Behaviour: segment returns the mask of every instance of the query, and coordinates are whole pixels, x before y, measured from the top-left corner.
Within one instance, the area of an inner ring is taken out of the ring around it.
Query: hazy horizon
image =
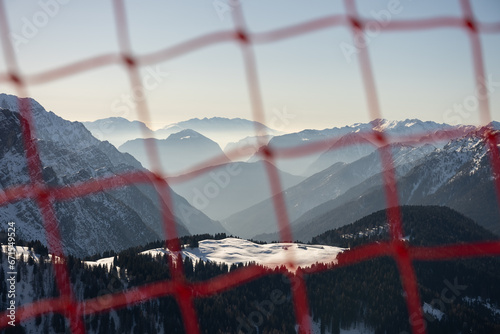
[[[254,46],[266,124],[271,127],[286,115],[280,126],[285,133],[370,121],[358,62],[350,30],[343,26],[335,26],[276,42]],[[371,32],[367,40],[382,117],[388,119],[418,118],[442,123],[479,125],[480,119],[473,99],[476,93],[470,42],[465,30],[457,28],[439,28],[415,31]],[[151,116],[150,126],[155,129],[190,118],[219,117],[253,119],[241,51],[236,42],[214,44],[165,62],[142,67],[140,73],[146,86],[146,97]],[[11,36],[22,73],[31,75],[100,55],[118,53],[118,47],[112,3],[99,1],[76,2],[56,0],[57,6],[49,8],[42,2],[27,3],[7,0],[5,4]],[[233,30],[231,2],[224,0],[210,1],[182,0],[147,4],[125,1],[131,43],[134,55],[146,55],[210,33]],[[133,93],[124,67],[114,65],[101,67],[40,85],[28,86],[28,94],[63,118],[74,121],[86,121],[119,116],[132,120],[138,117],[131,97]],[[345,15],[343,1],[325,2],[242,0],[241,7],[250,33],[267,32],[328,16]],[[356,1],[359,13],[376,27],[391,21],[443,17],[462,17],[459,1],[400,1],[376,1]],[[490,85],[489,99],[492,119],[500,119],[500,65],[497,60],[500,53],[500,34],[481,33],[481,41],[486,75]],[[472,1],[473,12],[478,22],[500,22],[500,1]],[[0,83],[0,91],[15,93],[13,86]],[[4,54],[0,51],[0,73],[5,71]],[[227,5],[223,11],[217,1]]]
[[[220,118],[230,119],[231,120],[236,119],[240,119],[250,121],[254,121],[250,118],[232,117],[213,116],[209,117],[196,117],[183,120],[173,123],[166,124],[163,126],[156,128],[148,128],[153,131],[167,128],[168,127],[176,125],[183,122],[194,120],[198,120]],[[307,130],[320,130],[329,129],[337,127],[353,126],[360,123],[368,123],[373,121],[377,119],[372,119],[365,122],[357,122],[344,124],[340,124],[329,126],[322,125],[322,127],[316,128],[300,128],[295,131],[284,131],[284,133],[292,133],[299,132]],[[427,119],[413,118],[404,118],[394,119],[382,118],[388,121],[395,121],[418,120],[424,122],[435,122],[439,124],[447,124],[452,125],[449,123],[436,121]],[[80,121],[79,122],[85,123],[98,121],[113,118],[121,118],[126,120],[130,122],[140,122],[144,124],[140,119],[130,119],[118,116],[112,116],[108,117],[102,118],[92,120]],[[467,125],[476,126],[479,124],[467,123],[458,123],[461,125]],[[493,118],[492,122],[500,122],[499,120]],[[269,128],[274,129],[268,125],[267,125]],[[459,124],[452,124],[455,125]]]

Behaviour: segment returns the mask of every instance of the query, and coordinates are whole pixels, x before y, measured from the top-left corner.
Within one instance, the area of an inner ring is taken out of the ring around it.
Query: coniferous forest
[[[408,314],[396,264],[392,258],[379,258],[353,265],[336,268],[330,264],[316,264],[316,268],[325,269],[317,273],[304,274],[312,320],[320,326],[321,333],[340,333],[340,329],[361,327],[375,333],[409,333],[412,316]],[[498,258],[480,258],[433,262],[416,262],[415,267],[421,299],[425,312],[424,323],[417,325],[427,328],[428,333],[495,333],[500,331],[500,289],[497,284],[500,279],[500,264]],[[194,303],[202,333],[295,333],[295,321],[292,297],[296,282],[293,277],[286,277],[277,270],[267,269],[268,275],[209,298],[197,298]],[[161,241],[117,253],[98,254],[85,260],[113,257],[111,269],[101,266],[87,266],[82,260],[70,256],[67,260],[75,295],[81,300],[118,292],[161,280],[170,279],[170,274],[165,255],[152,256],[138,254],[143,250],[164,246]],[[162,297],[108,312],[84,317],[88,333],[184,333],[182,318],[176,301],[171,297]],[[402,207],[404,227],[409,244],[424,246],[490,240],[496,237],[453,210],[440,207]],[[24,303],[44,298],[56,297],[57,293],[52,266],[47,260],[48,250],[38,242],[25,243],[41,258],[35,262],[32,257],[18,259],[17,265],[19,297]],[[350,225],[324,233],[314,239],[312,243],[347,247],[354,247],[371,242],[387,240],[387,232],[385,210],[366,217]],[[195,282],[207,280],[250,264],[228,265],[202,261],[194,262],[188,256],[183,261],[187,280]],[[63,333],[68,330],[66,320],[60,314],[47,314],[22,323],[6,332],[25,333]],[[214,236],[206,235],[185,237],[180,242],[188,247],[197,247],[199,241],[206,239],[225,238],[224,233]],[[6,301],[5,266],[6,255],[2,253],[0,273],[0,292],[2,307]]]

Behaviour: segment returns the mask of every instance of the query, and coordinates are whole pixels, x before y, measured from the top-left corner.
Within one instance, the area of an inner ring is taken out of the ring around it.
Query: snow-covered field
[[[339,328],[339,332],[341,334],[373,334],[374,332],[373,330],[369,329],[362,323],[359,323],[352,326],[352,328],[346,329]],[[310,316],[311,330],[310,334],[321,334],[321,324],[319,320],[315,322]],[[327,329],[326,328],[325,333],[326,334],[332,334],[332,332]],[[296,330],[298,334],[298,326],[296,326]]]
[[[21,256],[23,256],[23,260],[27,261],[30,256],[35,262],[39,262],[39,255],[32,252],[28,247],[22,246],[13,246],[15,247],[15,257],[16,259],[20,259]],[[2,243],[1,248],[2,246],[2,251],[5,255],[9,253],[9,249],[8,245],[3,245]],[[13,253],[11,255],[10,253],[11,257],[14,253]]]
[[[103,266],[107,266],[109,270],[110,269],[113,263],[114,257],[106,257],[108,258],[103,258],[96,261],[84,261],[85,264],[91,266],[96,266],[100,265]]]
[[[217,263],[224,263],[228,265],[240,263],[246,263],[253,262],[273,268],[292,261],[296,266],[307,267],[317,263],[326,263],[335,262],[337,254],[343,251],[343,248],[319,245],[312,245],[288,243],[277,243],[261,245],[243,239],[231,238],[227,238],[222,240],[207,240],[199,241],[199,248],[191,248],[187,247],[182,250],[183,257],[189,257],[195,262],[199,260],[206,261],[211,261]],[[164,254],[171,252],[163,248],[156,249],[148,250],[141,253],[155,256],[159,253]],[[112,258],[98,260],[95,264],[102,264],[112,262]]]

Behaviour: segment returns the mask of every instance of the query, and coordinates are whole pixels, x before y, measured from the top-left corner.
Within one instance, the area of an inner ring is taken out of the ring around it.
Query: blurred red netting
[[[209,170],[217,159],[205,163],[174,179],[162,173],[155,145],[145,145],[152,167],[152,172],[133,172],[58,188],[47,186],[41,177],[41,166],[30,108],[26,100],[20,100],[20,111],[30,179],[30,183],[5,189],[0,194],[0,206],[26,198],[36,200],[42,216],[50,251],[60,259],[53,261],[60,297],[33,302],[18,309],[16,318],[18,322],[50,312],[59,313],[68,319],[72,333],[85,333],[83,316],[106,311],[164,296],[172,296],[178,301],[186,333],[200,333],[197,316],[193,303],[193,299],[211,296],[267,275],[260,267],[246,267],[205,282],[190,283],[185,280],[180,252],[176,258],[169,257],[169,267],[173,274],[171,280],[150,284],[118,293],[78,302],[73,295],[54,208],[55,202],[132,184],[152,184],[163,201],[163,219],[165,235],[175,237],[166,246],[175,252],[180,250],[174,217],[168,209],[171,200],[167,185],[171,182],[183,182]],[[253,33],[247,29],[241,6],[233,6],[234,29],[207,34],[149,54],[135,55],[132,51],[123,0],[113,0],[120,53],[99,55],[57,68],[34,74],[21,74],[10,38],[4,1],[0,1],[0,28],[2,47],[8,71],[0,74],[0,83],[8,83],[16,87],[19,96],[29,96],[27,88],[101,67],[118,64],[128,73],[131,87],[143,87],[139,74],[139,67],[169,60],[214,44],[232,42],[240,46],[244,63],[253,121],[266,124],[253,45],[274,42],[319,30],[340,27],[349,29],[354,37],[363,42],[367,21],[358,14],[355,0],[344,0],[346,14],[328,16],[262,33]],[[500,242],[466,244],[435,247],[410,247],[401,240],[403,235],[396,183],[391,153],[386,144],[391,140],[384,134],[373,131],[368,137],[380,148],[384,171],[385,194],[391,241],[358,247],[345,253],[339,260],[338,267],[352,264],[382,256],[392,256],[397,263],[409,313],[415,315],[410,322],[413,333],[422,333],[423,314],[412,260],[437,260],[500,255]],[[469,0],[460,0],[463,17],[443,17],[393,21],[379,28],[384,31],[405,31],[431,29],[446,27],[464,31],[469,37],[476,85],[483,88],[486,84],[480,34],[500,34],[500,22],[484,23],[476,21]],[[274,205],[282,241],[293,240],[277,168],[272,164],[266,164],[269,185],[275,195]],[[368,49],[360,48],[358,56],[370,119],[382,118]],[[335,138],[326,142],[309,144],[292,149],[272,149],[264,145],[260,152],[264,159],[272,163],[275,159],[301,156],[333,146],[342,148]],[[310,333],[309,312],[306,290],[301,269],[296,273],[299,283],[293,293],[294,310],[300,333]],[[497,147],[498,135],[490,129],[482,133],[489,147],[491,165],[494,175],[500,175],[500,158]],[[481,124],[486,125],[491,121],[489,102],[487,98],[479,100]],[[150,117],[146,98],[137,101],[138,119],[148,124]],[[420,140],[430,142],[435,140],[427,134],[397,139],[401,141]],[[0,329],[8,327],[7,312],[0,313]],[[494,182],[500,208],[500,178],[496,177]],[[446,131],[442,138],[455,139],[459,134],[454,131]],[[317,268],[306,272],[312,274],[326,269]],[[294,267],[293,258],[288,258],[288,265]],[[263,129],[255,128],[257,134],[263,134]]]

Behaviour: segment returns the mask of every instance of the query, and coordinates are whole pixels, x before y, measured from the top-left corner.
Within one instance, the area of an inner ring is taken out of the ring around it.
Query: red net
[[[258,267],[246,267],[204,282],[191,283],[185,280],[181,256],[168,260],[173,279],[89,300],[77,301],[72,291],[53,203],[133,184],[145,183],[153,185],[163,200],[163,216],[165,235],[178,237],[175,221],[168,207],[171,200],[168,188],[169,178],[162,174],[155,145],[145,145],[154,172],[132,172],[60,188],[47,186],[41,176],[41,167],[30,107],[28,100],[20,100],[20,111],[30,179],[30,184],[4,189],[0,194],[0,206],[27,198],[36,201],[43,219],[50,252],[61,259],[54,264],[59,297],[52,299],[45,299],[22,306],[17,310],[16,321],[20,322],[49,312],[60,313],[68,319],[73,333],[85,333],[84,315],[103,312],[163,296],[173,296],[179,304],[185,331],[191,333],[200,333],[193,300],[214,295],[266,275],[266,271]],[[253,33],[247,30],[240,6],[233,6],[234,30],[215,32],[192,39],[153,53],[136,56],[132,54],[123,0],[113,0],[120,53],[99,55],[34,75],[22,75],[9,36],[9,28],[3,1],[0,2],[0,28],[2,47],[7,66],[7,73],[0,73],[0,83],[14,84],[19,96],[28,96],[27,88],[31,85],[42,84],[100,67],[118,64],[127,72],[132,87],[142,87],[139,72],[140,67],[166,61],[204,47],[223,42],[235,42],[241,47],[254,121],[266,124],[253,48],[255,44],[270,43],[318,30],[346,26],[363,45],[367,20],[358,15],[355,1],[345,0],[346,14],[324,17],[263,33]],[[384,171],[385,194],[391,241],[371,244],[353,249],[343,255],[335,268],[383,256],[392,256],[396,261],[405,295],[413,333],[422,333],[423,316],[415,272],[412,261],[419,260],[427,261],[496,255],[500,255],[500,242],[489,242],[431,247],[413,247],[402,241],[402,222],[392,158],[390,149],[384,149],[389,141],[385,134],[373,131],[370,140],[380,148]],[[406,31],[441,28],[446,27],[464,31],[469,37],[476,85],[481,88],[486,86],[482,51],[479,34],[500,34],[500,22],[482,23],[475,19],[469,0],[461,0],[462,17],[445,17],[411,20],[395,20],[379,28],[383,31]],[[382,118],[368,48],[359,48],[358,58],[371,119]],[[270,188],[276,195],[273,202],[283,241],[293,240],[277,169],[271,164],[266,164]],[[311,331],[307,293],[301,270],[296,272],[299,283],[293,293],[294,310],[300,334]],[[260,152],[265,160],[272,162],[278,158],[291,158],[323,150],[335,143],[335,138],[327,142],[305,145],[295,148],[275,149],[265,146]],[[482,133],[488,145],[493,175],[500,175],[500,159],[497,147],[498,138],[491,128]],[[139,119],[149,125],[150,116],[146,99],[136,100]],[[481,123],[485,125],[491,121],[489,102],[486,98],[479,101]],[[210,161],[199,168],[183,175],[175,181],[182,182],[198,175],[203,167],[212,165],[214,161]],[[432,140],[428,133],[418,137],[398,138],[399,141]],[[0,315],[0,328],[6,328],[8,319],[6,311]],[[178,238],[166,245],[175,252],[180,250]],[[494,180],[500,207],[500,177]],[[449,131],[443,135],[449,139],[456,138],[457,132]],[[311,274],[326,269],[318,268],[307,272]],[[262,134],[262,129],[256,128],[256,134]],[[231,156],[238,156],[239,152],[231,152]]]

